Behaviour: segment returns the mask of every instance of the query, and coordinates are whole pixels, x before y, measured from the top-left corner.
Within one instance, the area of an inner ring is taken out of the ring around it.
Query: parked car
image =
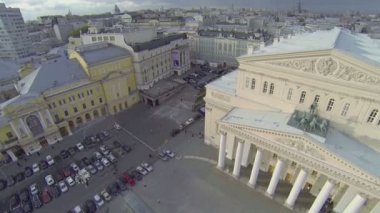
[[[148,172],[140,166],[137,166],[136,169],[136,171],[145,176],[146,174],[147,176]]]
[[[109,132],[110,131],[104,130],[102,132],[103,135],[106,139],[111,137],[111,136]]]
[[[83,157],[82,160],[83,164],[87,166],[91,164],[91,162],[87,157]]]
[[[97,207],[98,208],[102,207],[104,204],[104,200],[97,194],[95,195],[94,196],[94,200]]]
[[[60,196],[61,194],[61,190],[57,187],[59,186],[52,186],[48,188],[49,190],[49,194],[54,198],[56,198]]]
[[[71,171],[70,167],[66,167],[64,168],[63,168],[62,172],[64,177],[68,177],[72,175],[72,171]]]
[[[112,163],[115,163],[117,160],[115,156],[110,152],[107,156],[106,154],[107,159]]]
[[[36,163],[35,162],[32,166],[33,173],[36,173],[40,171],[39,165]]]
[[[119,192],[119,190],[117,184],[113,184],[115,183],[112,184],[107,187],[108,194],[109,193],[113,196],[117,196]]]
[[[45,180],[48,186],[50,186],[54,184],[55,182],[52,176],[53,175],[47,175],[45,178]]]
[[[103,170],[104,167],[103,167],[102,163],[98,160],[94,162],[94,166],[96,167],[98,171],[101,170]]]
[[[84,147],[82,143],[77,143],[76,146],[79,151],[85,150],[84,149]]]
[[[93,175],[97,173],[97,171],[95,167],[90,164],[90,165],[87,166],[87,170]]]
[[[175,154],[171,151],[167,149],[162,151],[164,152],[163,153],[169,157],[172,158],[176,157],[175,156]]]
[[[68,178],[67,176],[65,180],[68,185],[72,187],[73,185],[74,187],[75,183],[74,179],[70,176],[68,176]]]
[[[132,177],[128,176],[130,175],[126,173],[123,175],[123,179],[124,183],[125,183],[131,186],[135,186],[136,182],[135,181]]]
[[[40,168],[44,169],[48,168],[49,165],[48,164],[45,160],[41,160],[39,164],[40,166]]]
[[[69,146],[68,151],[70,155],[70,156],[74,156],[76,153],[76,151],[77,147],[70,147]]]
[[[105,145],[102,145],[99,147],[102,154],[104,155],[108,155],[110,151],[109,150]]]
[[[62,193],[64,193],[68,191],[68,188],[64,181],[60,181],[58,184],[59,187]]]
[[[38,194],[39,190],[38,189],[37,184],[33,183],[35,184],[30,185],[29,188],[31,195],[35,195]]]
[[[112,198],[110,194],[105,190],[102,190],[104,191],[100,191],[102,192],[100,193],[102,197],[103,197],[105,201],[110,201]]]
[[[84,212],[81,207],[82,206],[76,205],[78,206],[75,206],[73,210],[70,212],[75,213],[84,213]]]
[[[128,145],[122,145],[122,147],[128,154],[131,150],[132,152],[132,148]]]
[[[117,184],[119,189],[122,191],[124,191],[128,189],[125,183],[124,184],[121,180],[117,180],[115,183]]]
[[[55,164],[55,163],[54,159],[50,156],[52,155],[47,155],[46,157],[46,161],[50,167],[51,166]]]
[[[12,176],[8,176],[6,182],[7,180],[7,187],[13,186],[16,182],[15,181],[14,177]]]
[[[78,172],[80,169],[76,163],[71,163],[70,166],[73,170],[74,172]]]
[[[134,179],[134,180],[141,181],[143,177],[142,178],[143,175],[138,172],[139,171],[134,170],[129,173],[130,177]]]
[[[31,201],[26,201],[28,202],[24,202],[22,206],[22,209],[24,213],[29,213],[33,212],[33,207]]]
[[[165,153],[162,152],[160,153],[159,154],[160,159],[164,161],[168,161],[169,158],[167,157]]]
[[[29,177],[33,175],[33,169],[30,167],[25,167],[25,169],[24,173],[26,177]]]
[[[7,181],[2,179],[0,179],[0,191],[4,190],[7,186]]]
[[[86,213],[95,213],[97,209],[96,206],[95,202],[92,200],[87,200],[85,203],[85,209]]]
[[[116,130],[121,130],[121,126],[117,123],[115,121],[114,125],[113,125]]]
[[[45,205],[46,204],[50,202],[51,201],[51,197],[47,188],[44,188],[41,195],[42,201]]]
[[[20,198],[18,194],[14,194],[10,197],[9,202],[9,208],[11,211],[16,209],[20,207],[21,201],[20,203]]]
[[[64,159],[68,158],[70,155],[70,154],[67,150],[63,150],[60,152],[60,156]]]
[[[101,160],[102,164],[106,167],[107,167],[111,164],[110,163],[107,158],[103,157]]]
[[[20,182],[24,180],[25,178],[24,172],[20,172],[16,174],[15,179],[16,182]]]
[[[39,194],[36,194],[32,195],[32,200],[33,208],[36,209],[40,208],[42,205],[42,203],[38,195]]]
[[[146,171],[151,172],[153,171],[153,167],[147,163],[146,162],[142,162],[141,164],[141,168],[142,166]]]
[[[119,141],[115,140],[117,141],[113,141],[113,146],[116,148],[118,148],[122,146],[122,145]]]
[[[94,155],[97,160],[99,160],[103,157],[101,153],[100,155],[100,152],[96,152],[98,151],[94,152]]]
[[[30,199],[29,195],[30,196],[28,188],[25,188],[21,190],[19,194],[19,195],[21,202],[28,202]]]

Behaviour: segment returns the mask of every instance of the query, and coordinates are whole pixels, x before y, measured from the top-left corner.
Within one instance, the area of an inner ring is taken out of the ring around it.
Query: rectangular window
[[[306,91],[302,91],[300,98],[299,103],[304,103],[306,95]]]
[[[84,93],[81,93],[82,98],[84,98]]]
[[[274,92],[274,83],[271,83],[270,86],[269,94],[273,94]]]
[[[72,98],[71,97],[68,98],[70,103],[71,101],[72,103]]]
[[[65,116],[68,116],[69,115],[67,110],[64,111]]]
[[[114,36],[110,36],[110,41],[115,41],[115,37]]]
[[[51,104],[48,104],[49,109],[53,109],[52,108]]]
[[[99,102],[102,103],[103,102],[102,98],[99,98]]]
[[[72,96],[72,100],[75,101],[75,96]]]
[[[131,92],[131,88],[129,86],[128,88],[128,94],[132,93]]]
[[[121,95],[117,92],[116,95],[118,97]]]
[[[255,88],[255,81],[254,77],[251,81],[251,89],[254,90]]]
[[[330,99],[328,104],[326,108],[326,111],[332,111],[333,106],[335,101],[334,99]]]
[[[93,100],[91,100],[91,105],[94,106],[95,104]]]
[[[63,104],[67,104],[66,103],[65,99],[62,100]]]
[[[14,137],[12,133],[13,132],[7,132],[6,134],[8,138],[9,139]]]
[[[92,96],[93,94],[93,90],[91,88],[90,93]]]
[[[90,94],[89,90],[88,92],[87,90],[87,96],[91,95]]]
[[[314,99],[314,103],[317,103],[318,104],[320,97],[320,95],[316,95]]]
[[[96,37],[92,37],[92,41],[95,42],[96,42]]]
[[[52,104],[53,108],[56,108],[56,105],[54,101]]]
[[[342,113],[341,111],[341,116],[346,116],[349,109],[350,105],[349,103],[346,103],[343,108]]]
[[[61,100],[58,101],[59,105],[63,105],[62,104]]]
[[[83,106],[83,109],[86,109],[86,104],[81,105]]]
[[[79,100],[81,97],[79,93],[77,95]]]
[[[78,111],[77,107],[73,107],[74,112],[77,113]]]
[[[291,88],[289,88],[287,96],[287,100],[291,100],[292,97],[292,93],[293,89]]]
[[[100,35],[98,38],[98,41],[102,41],[102,37]]]

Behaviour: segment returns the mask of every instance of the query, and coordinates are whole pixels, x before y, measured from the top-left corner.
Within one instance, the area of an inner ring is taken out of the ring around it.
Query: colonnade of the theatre
[[[341,188],[337,181],[326,177],[326,179],[320,191],[319,191],[308,212],[311,213],[318,213],[322,208],[333,193],[339,191]],[[313,174],[306,168],[299,166],[299,169],[292,187],[284,204],[287,207],[292,209],[302,189],[304,189],[306,182],[311,175],[315,177],[315,171],[312,171]],[[287,167],[287,161],[285,158],[277,157],[276,161],[269,184],[266,190],[266,195],[272,198],[275,194],[276,188],[281,178],[284,171]],[[255,145],[253,144],[247,144],[250,146],[245,146],[248,142],[235,137],[233,143],[236,147],[232,176],[239,179],[242,163],[242,159],[245,151],[245,147],[250,147]],[[263,150],[257,146],[256,148],[251,173],[247,184],[251,187],[255,187],[257,182],[261,164],[263,163],[263,158],[264,152],[268,152],[268,150]],[[354,197],[344,208],[342,212],[345,213],[355,213],[360,212],[360,210],[367,201],[367,196],[357,192]],[[218,161],[217,168],[224,170],[225,166],[227,141],[227,133],[221,133],[220,136]],[[230,159],[234,154],[228,153]]]

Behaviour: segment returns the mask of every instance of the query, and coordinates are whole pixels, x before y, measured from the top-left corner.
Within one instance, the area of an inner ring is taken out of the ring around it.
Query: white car
[[[109,160],[107,158],[103,157],[101,160],[102,164],[106,167],[108,167],[110,164]]]
[[[80,169],[76,163],[71,163],[70,166],[74,171],[74,172],[78,172]]]
[[[169,157],[172,158],[176,157],[175,156],[175,155],[172,151],[168,150],[164,150],[163,153]]]
[[[96,151],[94,154],[97,160],[98,159],[99,160],[103,157],[102,154],[99,154],[101,153]]]
[[[55,182],[52,176],[53,175],[47,175],[45,178],[45,180],[48,186],[50,186],[54,184]]]
[[[117,161],[116,157],[111,153],[110,153],[105,157],[107,157],[109,161],[113,163]]]
[[[83,147],[82,143],[77,143],[76,146],[80,152],[81,151],[84,150],[84,145]]]
[[[143,175],[147,175],[148,173],[146,170],[139,166],[137,166],[136,169],[136,171]]]
[[[74,179],[70,176],[69,176],[65,179],[67,184],[72,187],[73,185],[74,187],[75,183]]]
[[[94,200],[96,204],[97,208],[100,208],[102,205],[103,207],[104,201],[97,193],[94,197]]]
[[[121,126],[117,123],[115,121],[114,126],[114,127],[116,130],[120,130],[121,128]]]
[[[36,173],[40,171],[39,165],[36,163],[35,162],[32,166],[33,173]]]
[[[31,195],[39,194],[37,193],[39,192],[36,184],[31,184],[33,185],[29,185],[31,186],[29,187]]]
[[[58,184],[59,187],[62,193],[69,191],[68,190],[68,188],[64,181],[60,181]]]
[[[147,163],[146,162],[142,162],[144,163],[141,163],[141,167],[142,167],[149,172],[152,172],[153,171],[153,167]]]
[[[102,192],[100,193],[104,199],[104,200],[109,201],[113,198],[111,196],[106,190],[102,190],[104,191],[100,191]]]
[[[102,145],[99,147],[102,154],[104,155],[108,155],[110,152],[106,147],[105,145]]]
[[[77,205],[73,210],[74,213],[83,213],[83,211],[79,205]]]
[[[51,156],[52,155],[47,155],[46,157],[46,161],[50,167],[51,166],[54,165],[55,161],[54,160]]]

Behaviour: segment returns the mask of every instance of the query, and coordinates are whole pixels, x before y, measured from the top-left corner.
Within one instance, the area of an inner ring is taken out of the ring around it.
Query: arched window
[[[287,100],[291,100],[292,97],[292,93],[293,89],[291,88],[289,88],[287,96]]]
[[[267,91],[268,83],[269,82],[265,81],[263,87],[263,93],[266,93]]]
[[[350,104],[348,103],[346,103],[343,108],[341,114],[341,116],[346,116],[347,113],[350,107]]]
[[[306,91],[302,91],[301,94],[300,98],[299,103],[304,103],[306,95]]]
[[[254,77],[251,81],[251,88],[252,90],[255,89],[255,81]]]
[[[274,83],[271,83],[270,86],[269,94],[273,94],[274,92]]]
[[[331,111],[333,107],[335,99],[334,101],[334,99],[330,99],[327,106],[326,111]]]
[[[378,113],[378,110],[377,109],[373,109],[369,116],[367,120],[368,123],[372,123],[376,117]]]
[[[26,123],[29,129],[32,133],[34,136],[40,134],[44,132],[43,127],[38,117],[34,115],[31,115],[26,118]]]
[[[315,103],[319,104],[318,103],[320,98],[320,95],[315,95],[314,102]]]

